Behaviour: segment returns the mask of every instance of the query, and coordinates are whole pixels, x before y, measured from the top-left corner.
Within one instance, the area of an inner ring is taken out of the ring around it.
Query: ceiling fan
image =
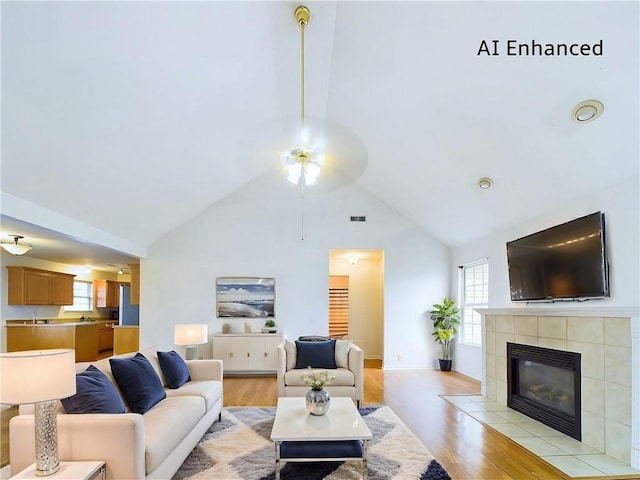
[[[238,149],[238,158],[250,172],[266,174],[277,172],[279,179],[286,178],[291,182],[301,187],[303,193],[320,192],[338,189],[353,183],[365,172],[368,162],[368,154],[364,142],[348,128],[330,120],[309,117],[305,116],[305,49],[304,45],[305,31],[311,20],[311,12],[306,6],[299,6],[295,9],[294,17],[300,29],[300,119],[277,120],[255,126],[242,135],[242,143]]]
[[[110,264],[110,263],[106,265],[113,268],[114,268],[118,270],[118,274],[122,274],[129,273],[131,272],[131,268],[127,266],[121,266],[114,264]]]

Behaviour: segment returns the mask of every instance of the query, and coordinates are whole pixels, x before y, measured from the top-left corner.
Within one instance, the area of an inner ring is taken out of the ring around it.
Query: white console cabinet
[[[284,341],[281,334],[257,334],[214,334],[213,339],[213,357],[223,361],[224,372],[253,373],[275,373],[277,366],[277,356],[276,347]]]

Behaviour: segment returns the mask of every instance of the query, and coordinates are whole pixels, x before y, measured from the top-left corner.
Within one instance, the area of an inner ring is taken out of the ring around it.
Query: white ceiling
[[[340,2],[308,2],[313,18],[306,32],[306,115],[328,121],[349,134],[332,143],[339,152],[342,140],[353,143],[334,159],[333,169],[343,168],[361,186],[448,245],[455,246],[551,210],[555,206],[639,174],[638,131],[638,2]],[[276,166],[280,130],[299,116],[299,30],[293,18],[296,2],[2,2],[2,191],[145,247],[196,214]],[[602,56],[507,56],[504,47],[509,38],[520,42],[604,44]],[[604,102],[605,112],[596,122],[580,125],[569,118],[575,104],[591,98]],[[500,56],[477,55],[482,41],[500,40]],[[490,176],[496,185],[485,192],[476,186],[477,178]],[[347,162],[358,160],[365,172],[352,173]]]
[[[85,239],[74,238],[65,234],[5,216],[0,216],[1,229],[0,236],[1,243],[13,243],[13,238],[8,236],[16,233],[25,237],[18,242],[34,246],[26,255],[31,258],[35,258],[78,267],[90,267],[95,270],[111,272],[116,272],[121,268],[125,271],[129,268],[127,264],[140,262],[138,258],[120,252],[94,243],[87,243]]]

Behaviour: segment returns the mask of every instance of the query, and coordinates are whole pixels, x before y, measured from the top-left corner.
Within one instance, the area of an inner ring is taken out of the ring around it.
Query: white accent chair
[[[317,371],[327,370],[331,374],[335,376],[334,380],[324,388],[334,397],[351,397],[356,403],[358,408],[362,404],[364,393],[364,357],[363,350],[349,340],[336,340],[335,357],[337,369],[321,368],[312,368]],[[308,372],[308,368],[296,368],[296,343],[286,339],[282,344],[277,347],[277,375],[278,397],[304,397],[310,388],[305,384],[301,377]]]

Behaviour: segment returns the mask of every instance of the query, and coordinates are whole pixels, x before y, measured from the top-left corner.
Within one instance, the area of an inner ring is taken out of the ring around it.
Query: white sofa
[[[336,377],[325,389],[333,396],[340,397],[349,397],[353,399],[359,408],[364,397],[364,355],[362,349],[353,343],[345,344],[347,347],[344,353],[339,353],[341,340],[337,340],[336,355],[346,355],[345,361],[341,362],[343,366],[335,369],[314,368],[314,370],[326,370]],[[277,384],[279,397],[300,397],[305,396],[309,389],[302,379],[303,375],[309,371],[305,368],[295,369],[296,359],[295,342],[286,340],[277,347]]]
[[[150,362],[165,387],[166,397],[142,415],[133,413],[111,414],[66,414],[60,403],[58,411],[58,452],[60,461],[79,461],[100,460],[106,462],[107,480],[171,479],[210,426],[220,417],[223,405],[223,368],[221,360],[186,360],[191,380],[178,389],[168,389],[156,355],[154,347],[141,351]],[[11,474],[15,475],[35,461],[34,421],[32,405],[20,406],[20,414],[10,420],[10,456]],[[96,362],[76,364],[76,372],[82,372],[92,363],[99,369],[117,386],[112,376],[109,361],[105,359]],[[136,355],[133,353],[117,357],[124,358]]]

